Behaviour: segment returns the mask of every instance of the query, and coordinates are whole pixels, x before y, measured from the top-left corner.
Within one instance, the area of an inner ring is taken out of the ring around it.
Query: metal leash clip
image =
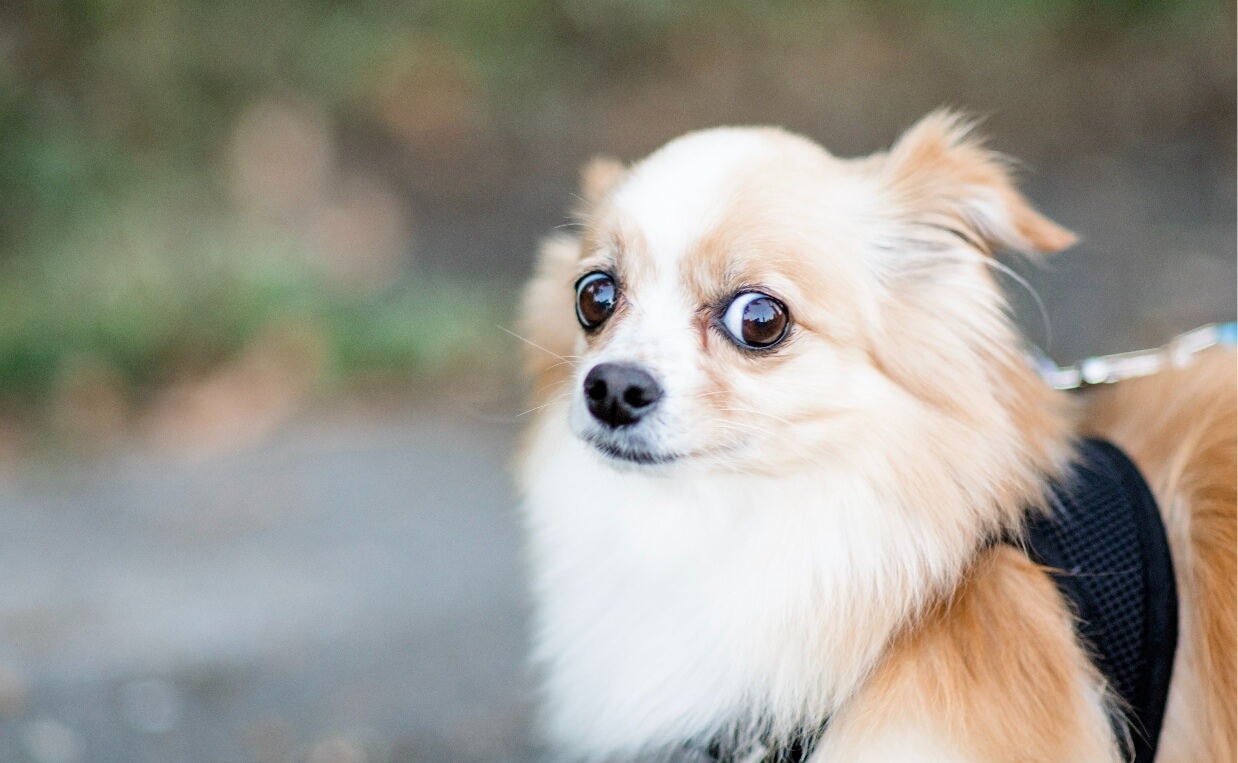
[[[1179,335],[1169,343],[1159,348],[1107,355],[1090,357],[1074,365],[1059,367],[1038,347],[1032,346],[1032,362],[1044,379],[1056,389],[1070,390],[1150,375],[1166,368],[1179,368],[1188,365],[1195,354],[1217,345],[1235,346],[1238,342],[1238,322],[1209,324]]]

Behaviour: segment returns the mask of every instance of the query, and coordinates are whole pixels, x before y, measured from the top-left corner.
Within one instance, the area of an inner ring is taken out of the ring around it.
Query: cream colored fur
[[[1046,387],[1028,367],[993,274],[995,246],[1049,252],[1070,244],[1072,236],[1035,212],[1013,187],[1003,160],[980,146],[956,117],[939,112],[912,129],[888,154],[843,161],[803,138],[768,128],[717,129],[684,136],[629,169],[605,160],[587,168],[580,233],[549,240],[525,297],[523,324],[536,407],[519,466],[535,606],[534,656],[544,681],[542,720],[552,747],[572,759],[646,759],[716,735],[790,734],[834,718],[813,759],[820,761],[1119,760],[1105,688],[1073,633],[1070,613],[1045,574],[1018,555],[981,553],[985,538],[1012,530],[1070,458],[1074,416],[1071,402]],[[585,442],[599,433],[580,392],[585,373],[605,360],[639,363],[657,376],[666,392],[655,413],[623,436],[674,461],[654,467],[615,462]],[[734,291],[756,287],[780,298],[791,310],[793,333],[775,351],[756,355],[737,349],[708,317]],[[623,294],[621,306],[602,329],[588,336],[574,321],[572,283],[599,268],[615,274]]]

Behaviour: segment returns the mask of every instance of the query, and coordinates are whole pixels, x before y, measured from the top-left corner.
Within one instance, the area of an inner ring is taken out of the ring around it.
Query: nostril
[[[608,390],[606,382],[601,379],[596,379],[587,385],[585,391],[587,396],[594,401],[601,401],[607,396]]]
[[[628,388],[625,392],[623,396],[624,401],[630,406],[634,408],[639,408],[648,405],[651,401],[646,395],[646,391],[640,387],[633,386]]]

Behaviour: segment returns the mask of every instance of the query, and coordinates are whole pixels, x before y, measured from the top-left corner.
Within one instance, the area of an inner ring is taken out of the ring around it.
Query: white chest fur
[[[784,728],[824,716],[853,690],[920,595],[953,568],[947,550],[932,542],[934,532],[912,516],[883,505],[867,486],[827,470],[796,478],[683,474],[672,478],[616,473],[559,425],[547,422],[539,432],[525,466],[526,510],[535,601],[535,655],[545,676],[545,720],[552,739],[569,753],[587,756],[624,755],[708,735],[753,714]]]

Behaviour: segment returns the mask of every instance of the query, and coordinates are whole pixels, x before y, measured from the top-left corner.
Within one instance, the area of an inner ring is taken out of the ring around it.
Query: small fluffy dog
[[[581,228],[548,240],[524,299],[523,322],[537,413],[520,460],[535,602],[535,657],[544,675],[544,721],[554,749],[571,758],[648,760],[691,752],[707,759],[762,760],[776,745],[805,738],[795,756],[815,761],[1119,761],[1128,753],[1110,717],[1119,711],[1050,573],[1012,543],[1029,512],[1045,505],[1046,485],[1068,469],[1080,435],[1096,434],[1119,444],[1138,465],[1160,503],[1177,578],[1180,631],[1158,761],[1235,760],[1235,358],[1212,350],[1185,369],[1108,387],[1081,400],[1048,387],[1031,367],[993,274],[995,248],[1050,253],[1071,245],[1074,236],[1035,211],[1013,185],[1005,161],[979,144],[958,117],[938,112],[917,123],[890,151],[859,159],[838,159],[807,139],[770,128],[713,129],[682,136],[632,167],[597,160],[584,171]]]

